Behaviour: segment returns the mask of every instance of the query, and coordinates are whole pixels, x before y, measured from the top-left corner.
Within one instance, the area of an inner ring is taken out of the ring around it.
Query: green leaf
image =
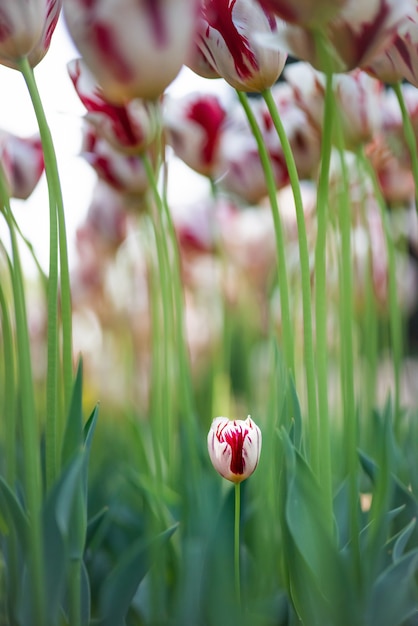
[[[98,416],[99,407],[97,405],[92,412],[84,427],[83,432],[84,445],[89,454],[91,448],[92,440],[94,433]]]
[[[81,446],[83,442],[83,422],[82,399],[82,387],[83,373],[82,360],[80,359],[77,370],[76,377],[74,383],[70,407],[67,419],[63,442],[61,458],[62,467],[66,465]]]
[[[403,556],[383,572],[378,578],[373,586],[368,609],[366,623],[382,626],[399,626],[404,623],[406,619],[418,612],[418,588],[415,577],[418,569],[418,548]]]
[[[28,519],[20,503],[13,492],[1,476],[0,479],[0,503],[2,512],[4,512],[9,529],[15,531],[21,548],[25,549],[28,529]]]
[[[169,540],[176,529],[176,524],[150,540],[139,539],[122,554],[120,559],[105,581],[99,595],[99,610],[101,617],[100,626],[123,626],[125,618],[133,598],[139,585],[151,566],[153,554]]]
[[[331,520],[326,521],[321,490],[309,467],[293,445],[285,431],[283,435],[284,451],[284,473],[285,507],[282,521],[284,533],[283,545],[290,579],[290,591],[297,611],[303,622],[312,626],[325,626],[337,623],[341,626],[355,623],[356,606],[352,596],[345,564],[338,550],[337,543],[333,535],[334,526]]]
[[[86,535],[86,547],[90,546],[90,545],[95,538],[99,530],[105,522],[109,509],[109,507],[105,506],[95,515],[88,521]]]
[[[413,518],[411,521],[403,530],[398,536],[395,542],[392,555],[393,561],[395,563],[400,560],[404,553],[405,549],[412,534],[415,528],[416,524],[416,518]]]
[[[58,481],[53,487],[47,499],[43,512],[44,556],[46,587],[48,591],[48,613],[51,623],[56,619],[69,565],[69,553],[68,538],[71,528],[74,523],[74,505],[76,493],[82,478],[83,454],[79,453],[61,474]]]

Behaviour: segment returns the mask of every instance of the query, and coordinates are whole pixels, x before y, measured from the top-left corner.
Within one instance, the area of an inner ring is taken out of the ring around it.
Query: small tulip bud
[[[208,450],[213,466],[223,477],[237,484],[249,477],[256,469],[260,455],[262,436],[259,428],[248,415],[247,420],[230,420],[225,417],[218,417],[213,420],[208,436]]]

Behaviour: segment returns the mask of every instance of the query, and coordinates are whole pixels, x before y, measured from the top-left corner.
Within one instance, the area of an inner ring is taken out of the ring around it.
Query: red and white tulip
[[[115,103],[123,103],[134,98],[157,99],[178,74],[185,61],[193,40],[196,18],[196,0],[88,0],[64,0],[64,12],[67,25],[73,41],[103,90],[104,97]]]
[[[59,17],[63,0],[0,0],[0,63],[13,68],[17,68],[17,63],[22,57],[27,57],[31,66],[34,67],[42,60],[49,48],[52,36]]]
[[[261,450],[262,438],[261,431],[249,415],[246,420],[231,420],[225,417],[217,417],[213,421],[207,437],[209,455],[212,463],[217,472],[229,481],[236,483],[242,482],[254,472],[258,464]]]
[[[268,48],[261,41],[263,35],[275,33],[277,29],[277,18],[252,0],[203,0],[195,41],[210,68],[236,89],[248,92],[261,92],[274,84],[282,72],[287,56],[285,52]],[[191,69],[199,73],[199,64],[191,65]]]

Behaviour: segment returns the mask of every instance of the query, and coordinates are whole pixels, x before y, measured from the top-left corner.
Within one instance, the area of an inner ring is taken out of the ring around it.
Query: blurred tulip
[[[149,184],[144,165],[140,157],[133,155],[126,155],[114,149],[111,144],[97,134],[96,129],[89,124],[85,124],[82,147],[82,155],[85,159],[95,170],[99,177],[116,190],[124,194],[136,196],[141,196],[148,190]]]
[[[370,141],[380,127],[381,98],[383,91],[383,83],[371,77],[364,71],[358,69],[346,74],[336,74],[333,81],[335,102],[339,115],[346,149],[356,150],[359,146]],[[299,62],[291,65],[285,70],[285,77],[294,90],[295,98],[298,104],[305,112],[315,126],[322,129],[325,89],[325,75],[317,71],[308,63]]]
[[[61,10],[62,0],[0,0],[0,63],[13,68],[17,68],[17,61],[23,57],[27,57],[31,66],[34,67],[42,60],[49,48],[52,35],[56,26]]]
[[[316,26],[324,23],[334,16],[347,0],[257,0],[259,4],[269,11],[276,14],[285,21],[303,26]]]
[[[404,79],[408,80],[416,87],[418,87],[418,3],[411,3],[411,10],[406,14],[404,19],[399,26],[396,35],[391,44],[376,57],[372,61],[365,69],[373,75],[386,83],[395,83]]]
[[[126,237],[127,229],[127,219],[126,202],[123,195],[111,187],[103,181],[99,180],[94,187],[92,196],[85,220],[85,224],[95,232],[105,248],[115,251]]]
[[[104,97],[110,101],[121,104],[134,98],[157,99],[178,74],[185,61],[191,45],[196,21],[196,0],[88,0],[64,0],[64,13],[69,32],[81,54],[103,90]]]
[[[208,64],[234,88],[248,92],[261,92],[274,84],[282,72],[287,56],[284,52],[267,48],[259,41],[263,34],[270,34],[275,32],[277,27],[276,18],[251,0],[203,0],[196,38],[196,42]],[[190,68],[198,72],[199,68],[197,64]]]
[[[380,189],[387,204],[391,206],[408,206],[413,202],[415,190],[414,178],[410,168],[403,164],[393,153],[390,149],[387,142],[382,135],[377,135],[375,139],[366,146],[366,154],[371,163],[376,174]]]
[[[262,437],[260,429],[249,416],[246,420],[230,420],[225,417],[218,417],[214,419],[208,434],[208,449],[211,462],[218,473],[231,482],[238,483],[249,477],[256,469],[260,456]]]
[[[314,67],[322,71],[346,72],[359,67],[366,67],[372,63],[374,58],[387,48],[391,43],[398,29],[410,7],[410,0],[347,0],[336,15],[320,28],[323,37],[318,38],[318,29],[302,27],[291,24],[281,24],[276,38],[276,47],[284,49],[297,58],[311,63]],[[322,41],[322,48],[317,44]]]
[[[399,103],[393,90],[388,90],[385,93],[381,103],[382,117],[382,132],[385,140],[390,150],[400,162],[403,167],[411,168],[411,159],[410,152],[405,137],[405,132]],[[416,88],[411,85],[402,85],[402,93],[406,108],[411,121],[416,139],[418,136],[418,92]]]
[[[172,146],[176,155],[190,167],[202,175],[212,176],[218,160],[219,142],[227,114],[225,109],[216,95],[192,93],[182,98],[165,98],[163,109],[164,125],[168,144]]]
[[[74,59],[68,63],[67,68],[79,98],[88,111],[86,117],[87,121],[93,125],[99,134],[112,144],[115,148],[128,154],[133,154],[141,152],[155,139],[158,127],[158,120],[159,116],[158,105],[152,102],[134,99],[125,104],[117,105],[108,102],[103,96],[102,91],[82,59]]]
[[[37,184],[44,170],[44,160],[42,147],[39,135],[35,135],[31,137],[23,138],[2,130],[0,133],[0,156],[8,186],[10,196],[19,199],[25,199],[30,196]]]

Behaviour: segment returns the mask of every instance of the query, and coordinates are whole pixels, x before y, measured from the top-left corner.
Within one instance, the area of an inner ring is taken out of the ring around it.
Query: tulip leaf
[[[123,552],[118,562],[105,581],[99,595],[99,610],[101,617],[100,626],[123,626],[126,615],[139,585],[151,566],[154,553],[167,542],[177,528],[177,524],[151,539],[145,540],[141,538]]]
[[[384,571],[377,579],[372,589],[366,624],[379,624],[379,626],[400,626],[410,617],[418,614],[418,588],[416,582],[416,574],[418,570],[418,547],[399,559]]]
[[[80,452],[64,470],[57,482],[53,487],[46,501],[43,513],[45,580],[49,600],[47,604],[48,614],[52,624],[58,612],[69,563],[68,537],[74,522],[75,511],[74,506],[77,490],[82,479],[83,456]]]
[[[6,519],[5,519],[8,529],[14,530],[22,548],[25,548],[28,528],[28,519],[20,503],[13,492],[1,476],[0,479],[0,501],[2,512],[4,512]]]
[[[403,530],[398,536],[395,541],[392,554],[393,562],[395,563],[401,559],[404,554],[405,549],[412,534],[415,528],[416,524],[416,518],[413,518],[411,521]]]
[[[326,514],[322,505],[323,497],[319,486],[306,462],[296,449],[285,432],[283,432],[284,458],[284,472],[285,506],[282,523],[284,532],[290,581],[290,591],[297,611],[303,622],[313,626],[322,626],[334,624],[339,619],[339,625],[355,623],[355,619],[350,611],[350,606],[355,610],[350,593],[349,579],[334,536],[334,520],[326,520]]]
[[[80,359],[78,366],[71,399],[70,407],[67,419],[63,442],[61,458],[62,465],[65,466],[81,446],[83,442],[83,423],[82,400],[82,387],[83,371],[82,360]]]

